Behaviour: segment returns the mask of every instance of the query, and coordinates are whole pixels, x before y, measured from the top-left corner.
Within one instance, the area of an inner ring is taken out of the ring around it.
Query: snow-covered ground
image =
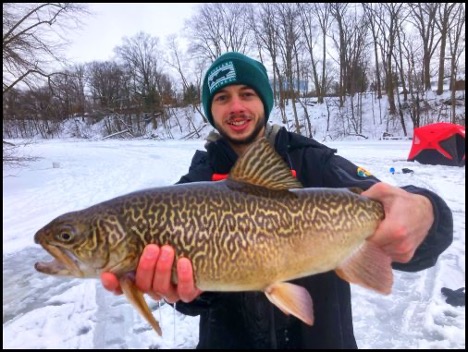
[[[34,270],[34,262],[51,258],[33,240],[34,233],[55,217],[68,211],[77,210],[134,190],[173,184],[187,171],[194,150],[203,148],[204,140],[188,141],[116,140],[94,141],[79,141],[67,139],[43,141],[28,145],[22,153],[40,158],[21,167],[3,167],[3,348],[39,349],[46,348],[194,348],[198,338],[198,318],[182,316],[167,305],[160,305],[148,299],[157,319],[161,321],[163,337],[159,337],[122,296],[115,296],[103,289],[99,280],[62,279],[41,274]],[[430,189],[442,196],[454,213],[454,242],[440,257],[435,267],[416,273],[395,272],[395,280],[392,295],[383,296],[353,285],[353,311],[356,336],[359,348],[465,348],[465,307],[454,307],[446,303],[441,291],[442,286],[457,289],[465,286],[465,167],[423,165],[406,161],[411,145],[411,140],[383,141],[366,141],[327,142],[330,147],[337,148],[339,154],[370,171],[383,181],[399,186],[412,184]],[[406,174],[401,172],[401,168],[411,168],[415,173]],[[397,171],[393,174],[388,171],[392,166]]]

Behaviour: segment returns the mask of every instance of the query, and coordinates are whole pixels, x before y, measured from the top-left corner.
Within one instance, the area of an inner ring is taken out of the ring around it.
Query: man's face
[[[231,85],[223,88],[215,94],[212,101],[211,110],[215,127],[221,135],[234,145],[247,145],[264,135],[265,131],[265,116],[264,107],[261,99],[253,89],[244,85]]]

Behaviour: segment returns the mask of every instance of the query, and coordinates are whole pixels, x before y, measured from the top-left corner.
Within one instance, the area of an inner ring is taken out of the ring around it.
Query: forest
[[[183,33],[164,38],[141,32],[131,37],[123,37],[120,45],[114,48],[115,59],[111,61],[96,61],[80,64],[68,63],[62,56],[61,41],[56,39],[60,28],[71,30],[80,24],[89,12],[85,4],[73,3],[4,3],[3,8],[3,138],[57,137],[67,119],[78,118],[90,125],[104,119],[108,136],[125,129],[133,137],[144,136],[148,123],[155,128],[165,125],[169,119],[177,119],[179,108],[183,108],[189,122],[198,114],[206,121],[200,108],[200,87],[205,70],[216,57],[227,51],[239,51],[262,61],[268,69],[274,91],[275,105],[281,112],[282,120],[287,121],[286,108],[290,103],[293,113],[293,131],[311,135],[313,121],[305,108],[307,104],[326,104],[326,98],[332,97],[343,117],[353,122],[354,134],[362,130],[362,95],[371,92],[378,99],[386,98],[388,108],[383,118],[398,122],[406,136],[408,129],[432,121],[422,120],[422,113],[427,107],[427,91],[441,96],[447,88],[452,92],[444,103],[450,107],[449,112],[438,116],[437,120],[465,125],[465,114],[456,113],[457,99],[456,88],[464,90],[465,62],[465,5],[460,3],[206,3],[198,5],[192,17],[186,21]],[[199,127],[195,122],[186,125],[186,134],[196,134]],[[190,44],[185,48],[179,43],[184,37]],[[413,126],[406,126],[409,119]]]

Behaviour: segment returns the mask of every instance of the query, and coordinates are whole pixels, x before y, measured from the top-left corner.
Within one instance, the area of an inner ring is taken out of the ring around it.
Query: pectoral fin
[[[286,314],[292,314],[305,323],[312,326],[314,321],[313,310],[313,304],[312,299],[308,291],[304,288],[300,286],[285,282],[275,283],[269,286],[265,291],[267,298],[282,311]]]
[[[145,300],[142,292],[138,290],[132,279],[125,275],[119,279],[122,290],[126,297],[132,304],[137,310],[148,322],[158,334],[160,336],[162,336],[162,332],[159,324],[152,314]]]

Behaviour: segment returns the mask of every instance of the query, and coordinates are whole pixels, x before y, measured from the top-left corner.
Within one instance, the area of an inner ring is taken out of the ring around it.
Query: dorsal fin
[[[293,177],[291,171],[288,166],[276,151],[275,151],[265,137],[257,141],[239,158],[229,174],[229,179],[236,181],[247,183],[275,190],[285,190],[293,188],[301,188],[302,184],[297,179]]]
[[[358,187],[350,187],[347,189],[353,193],[359,194],[360,195],[364,190],[362,188]]]

